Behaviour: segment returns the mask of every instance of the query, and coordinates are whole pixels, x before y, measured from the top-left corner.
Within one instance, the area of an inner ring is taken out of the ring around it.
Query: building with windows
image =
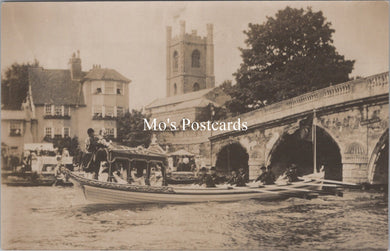
[[[207,35],[204,37],[198,36],[196,30],[192,30],[191,34],[185,33],[185,21],[180,21],[180,33],[176,36],[172,37],[172,27],[168,26],[166,33],[167,54],[166,63],[167,72],[166,93],[166,97],[155,100],[145,107],[147,113],[159,121],[165,121],[170,117],[170,121],[174,121],[178,122],[185,118],[195,121],[203,117],[204,110],[208,108],[211,103],[214,106],[222,106],[230,97],[224,93],[221,89],[215,88],[214,65],[213,24],[207,24]]]
[[[129,89],[128,85],[131,81],[113,69],[102,68],[96,65],[88,72],[83,72],[81,68],[81,60],[79,55],[74,53],[69,62],[69,69],[45,69],[41,67],[29,68],[28,77],[29,90],[26,101],[20,111],[14,111],[2,110],[1,124],[2,142],[22,153],[24,143],[40,143],[55,138],[78,137],[81,147],[85,147],[83,143],[87,137],[87,128],[93,127],[97,133],[104,128],[110,138],[116,138],[116,119],[124,114],[129,108]]]
[[[215,86],[214,69],[214,56],[213,33],[213,24],[207,24],[207,36],[205,37],[198,36],[196,30],[192,30],[192,34],[185,34],[185,21],[180,21],[180,32],[178,36],[172,37],[172,27],[167,27],[166,41],[167,45],[167,91],[166,89],[167,97],[179,95],[191,92],[195,92],[204,89],[212,88]]]

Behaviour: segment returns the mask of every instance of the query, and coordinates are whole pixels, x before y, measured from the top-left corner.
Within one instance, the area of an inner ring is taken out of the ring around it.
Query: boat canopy
[[[131,161],[134,160],[157,162],[164,162],[165,164],[166,159],[166,155],[162,153],[157,153],[153,151],[151,151],[142,147],[135,147],[137,148],[118,145],[116,145],[109,151],[110,155],[110,161],[115,161],[115,159],[126,159]]]
[[[140,162],[146,163],[146,172],[145,183],[149,185],[149,181],[151,173],[151,169],[154,164],[158,164],[161,168],[161,172],[163,177],[163,185],[166,185],[166,175],[167,155],[160,153],[155,152],[142,147],[131,147],[116,145],[111,148],[108,151],[109,175],[109,181],[113,181],[113,168],[112,166],[121,161],[127,161],[128,165],[126,169],[129,175],[131,168]]]

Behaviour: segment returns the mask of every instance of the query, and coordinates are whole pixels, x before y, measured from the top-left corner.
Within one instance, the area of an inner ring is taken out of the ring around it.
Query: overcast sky
[[[274,16],[277,11],[287,6],[300,8],[310,6],[316,11],[321,10],[336,31],[333,37],[338,52],[347,58],[356,60],[355,68],[351,76],[367,76],[388,70],[389,52],[389,37],[388,2],[332,2],[327,2],[117,2],[26,3],[3,3],[1,17],[1,65],[2,71],[15,62],[19,63],[33,61],[35,57],[45,69],[66,69],[68,61],[74,51],[80,50],[83,70],[87,71],[95,64],[114,69],[132,80],[130,91],[130,108],[139,108],[156,98],[165,96],[166,76],[166,26],[172,25],[174,35],[178,33],[180,20],[186,20],[186,32],[197,29],[199,35],[206,36],[206,23],[214,23],[215,69],[216,86],[228,79],[233,80],[232,74],[238,69],[241,59],[238,47],[244,47],[245,35],[241,32],[247,29],[249,23],[263,23],[267,16]]]

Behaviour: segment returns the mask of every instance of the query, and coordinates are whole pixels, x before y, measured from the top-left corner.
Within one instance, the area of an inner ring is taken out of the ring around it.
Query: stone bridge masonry
[[[227,132],[215,132],[209,137],[211,153],[210,159],[211,165],[215,165],[219,153],[223,147],[233,143],[239,143],[247,152],[249,156],[249,177],[254,178],[259,173],[261,164],[269,164],[275,150],[286,135],[290,135],[301,129],[303,122],[313,120],[314,110],[316,115],[316,126],[327,134],[336,144],[341,157],[342,181],[361,183],[366,182],[375,183],[374,178],[377,160],[384,143],[388,141],[389,99],[389,91],[388,72],[367,77],[325,88],[274,104],[265,107],[239,116],[240,120],[248,122],[248,130],[244,132],[231,131]],[[230,119],[234,122],[238,117]]]

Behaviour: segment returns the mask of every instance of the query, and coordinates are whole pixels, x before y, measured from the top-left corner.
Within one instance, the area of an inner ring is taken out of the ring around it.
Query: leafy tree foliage
[[[240,48],[243,61],[240,67],[234,75],[238,83],[228,90],[233,99],[225,104],[234,115],[256,109],[268,104],[273,103],[334,84],[348,81],[348,74],[353,70],[354,60],[347,60],[338,53],[333,45],[332,34],[336,31],[331,28],[331,23],[327,22],[321,11],[313,12],[311,8],[305,10],[288,7],[277,12],[275,17],[267,17],[267,21],[262,24],[249,24],[249,29],[243,32],[248,36],[245,42],[248,48]]]
[[[54,137],[56,138],[46,137],[45,136],[44,141],[51,143],[53,143],[54,148],[58,148],[59,152],[62,153],[63,149],[66,148],[68,149],[69,153],[71,156],[75,156],[78,153],[79,149],[79,143],[77,135],[72,138],[68,136],[67,136],[63,138],[61,137]]]
[[[144,118],[149,120],[149,116],[144,115],[141,110],[134,110],[134,108],[131,112],[127,112],[124,116],[117,119],[117,136],[119,140],[119,143],[132,147],[137,147],[135,146],[143,145],[144,147],[148,147],[150,143],[151,139],[152,132],[148,130],[144,130]]]
[[[25,63],[21,64],[15,63],[10,66],[5,72],[1,80],[1,94],[2,108],[7,109],[16,110],[21,109],[21,103],[25,100],[28,90],[28,67],[38,67],[40,63],[36,60],[32,63]]]

